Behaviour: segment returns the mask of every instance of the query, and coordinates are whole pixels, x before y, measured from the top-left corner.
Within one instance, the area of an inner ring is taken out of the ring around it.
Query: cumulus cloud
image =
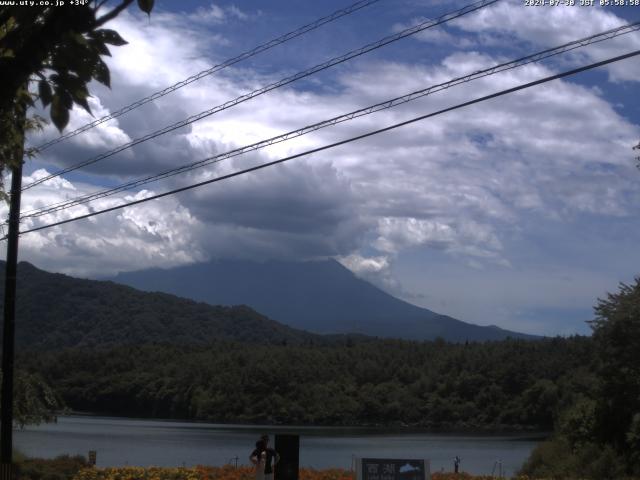
[[[349,255],[337,257],[337,260],[344,266],[350,270],[357,276],[374,284],[393,294],[400,295],[410,296],[409,292],[404,291],[399,281],[393,274],[391,270],[392,259],[388,256],[380,256],[366,257],[356,253],[353,253]]]
[[[498,36],[498,41],[503,42],[505,37],[537,47],[552,47],[618,27],[628,23],[613,13],[602,8],[593,8],[577,5],[565,8],[521,8],[521,2],[514,0],[504,1],[478,11],[476,15],[462,17],[454,24],[463,31],[479,35],[481,40],[488,44],[495,45]],[[581,60],[585,57],[593,61],[603,59],[640,48],[640,36],[637,32],[605,42],[597,44],[585,52],[581,51],[573,56],[574,60]],[[626,62],[606,67],[613,81],[637,81],[640,77],[640,66],[635,62]]]
[[[637,142],[638,123],[620,114],[602,90],[566,79],[449,113],[387,133],[173,197],[24,236],[21,255],[44,267],[82,275],[97,275],[152,266],[172,266],[216,257],[301,259],[335,257],[359,275],[401,292],[394,265],[416,252],[436,252],[467,272],[517,272],[523,263],[514,246],[538,230],[532,219],[583,229],[587,216],[633,224],[640,199],[630,147]],[[454,26],[421,39],[452,47],[439,60],[363,59],[332,74],[330,89],[311,83],[279,89],[129,150],[66,180],[56,179],[26,193],[24,209],[36,208],[123,181],[217,154],[502,62],[518,48],[553,45],[623,23],[611,13],[597,9],[517,9],[514,2],[503,2],[456,22]],[[110,65],[114,79],[113,92],[96,86],[91,104],[97,117],[203,69],[222,59],[221,38],[203,46],[198,28],[183,15],[162,13],[150,23],[126,13],[114,25],[131,44],[114,50]],[[450,89],[397,108],[361,118],[149,186],[147,191],[133,191],[26,223],[24,227],[40,225],[217,176],[324,145],[556,73],[563,62],[527,66]],[[276,70],[267,74],[247,66],[222,71],[50,150],[28,165],[29,178],[43,178],[41,167],[60,168],[234,98],[291,73]],[[244,19],[242,11],[214,3],[201,13],[210,22]],[[634,68],[624,64],[609,70],[612,81],[638,80]],[[619,47],[615,42],[588,48],[581,55],[595,60]],[[490,42],[492,36],[511,36],[515,41],[502,51]],[[84,113],[74,110],[71,129],[89,119]],[[50,126],[34,143],[56,135]],[[550,248],[548,262],[558,261],[559,256]],[[414,293],[424,292],[416,285],[406,286]],[[464,318],[473,320],[468,308]],[[430,293],[425,301],[436,301]]]
[[[340,258],[340,262],[355,273],[359,274],[376,273],[384,271],[388,269],[390,265],[389,259],[385,256],[367,257],[369,258],[356,254],[352,254]]]
[[[416,34],[414,38],[427,43],[435,45],[445,45],[449,47],[462,48],[470,48],[476,46],[476,42],[469,36],[455,35],[449,32],[445,26],[438,28],[432,28],[424,30]],[[394,25],[392,29],[395,32],[399,32],[425,22],[428,19],[422,18],[414,19],[409,23],[405,24],[402,23]]]
[[[194,13],[188,15],[189,19],[196,22],[214,25],[220,24],[225,22],[232,18],[242,20],[246,20],[250,16],[235,5],[231,5],[223,7],[213,3],[205,7],[198,7]]]
[[[119,271],[162,266],[168,267],[205,260],[208,256],[197,234],[204,227],[188,210],[173,197],[119,210],[115,212],[24,235],[21,240],[21,258],[53,270],[81,276],[106,276],[115,274]],[[29,190],[23,195],[22,210],[26,215],[35,209],[87,193],[92,189],[87,185],[75,184],[63,179],[55,178],[45,182],[36,189]],[[131,195],[126,194],[97,201],[88,206],[79,206],[42,217],[24,219],[21,223],[21,231],[69,219],[96,211],[120,205],[151,196],[154,192],[144,190]],[[49,175],[45,170],[39,170],[24,178],[25,183]]]

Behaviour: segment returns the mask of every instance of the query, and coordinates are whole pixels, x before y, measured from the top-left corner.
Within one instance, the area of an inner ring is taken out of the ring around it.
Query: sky
[[[640,142],[639,56],[447,113],[388,132],[172,196],[21,236],[20,258],[46,270],[88,278],[104,278],[120,272],[155,267],[165,268],[219,259],[338,260],[358,276],[407,301],[468,322],[542,335],[588,334],[595,302],[639,274],[640,174],[632,147]],[[526,6],[524,1],[501,1],[252,99],[82,169],[48,181],[23,193],[23,212],[225,152],[464,75],[640,19],[640,7],[560,6]],[[130,43],[110,50],[111,89],[92,83],[90,103],[95,119],[346,6],[349,0],[244,2],[158,1],[151,17],[130,9],[108,24]],[[372,5],[191,84],[138,109],[48,149],[25,163],[25,184],[343,54],[471,3],[445,0],[380,0]],[[636,32],[542,61],[449,88],[398,107],[353,120],[133,190],[22,223],[23,230],[149,196],[329,144],[573,68],[639,49],[640,33]],[[66,133],[93,120],[83,109],[74,109]],[[59,136],[51,124],[28,139],[31,146]]]

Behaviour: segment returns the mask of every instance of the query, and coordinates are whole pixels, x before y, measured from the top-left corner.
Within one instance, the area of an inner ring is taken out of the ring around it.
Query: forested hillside
[[[488,429],[511,428],[550,429],[557,412],[590,384],[591,339],[582,337],[534,341],[510,340],[501,342],[460,344],[382,340],[347,340],[331,345],[274,345],[266,346],[219,342],[204,346],[149,345],[120,347],[112,349],[71,349],[60,352],[32,352],[23,354],[18,361],[22,367],[42,374],[72,409],[118,415],[207,420],[215,422],[257,422],[326,425],[404,425],[448,429]]]
[[[314,340],[321,341],[321,337],[288,327],[272,320],[245,306],[214,306],[165,294],[141,292],[132,288],[110,282],[80,279],[43,271],[26,262],[18,264],[18,281],[16,323],[16,343],[19,348],[57,349],[78,346],[95,347],[158,342],[188,344],[201,344],[223,339],[259,343],[297,343]],[[0,303],[4,295],[4,277],[0,277]],[[4,268],[4,262],[0,262],[0,268]]]

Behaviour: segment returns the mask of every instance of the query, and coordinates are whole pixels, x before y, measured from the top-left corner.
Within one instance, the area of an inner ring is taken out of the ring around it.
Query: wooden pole
[[[13,428],[13,402],[14,368],[15,322],[16,287],[20,210],[22,183],[23,141],[19,141],[15,153],[12,174],[6,261],[3,330],[2,359],[2,388],[0,396],[0,480],[11,480],[13,476],[12,454],[13,446],[12,432]],[[24,140],[24,126],[26,110],[25,106],[19,106],[16,113],[16,129]]]

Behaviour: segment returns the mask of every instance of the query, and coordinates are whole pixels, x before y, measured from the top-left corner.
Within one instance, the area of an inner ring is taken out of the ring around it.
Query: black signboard
[[[275,434],[275,450],[280,454],[280,459],[275,468],[275,480],[299,480],[299,436],[287,434]]]
[[[428,480],[426,464],[424,459],[387,459],[361,458],[361,478],[358,480]]]

